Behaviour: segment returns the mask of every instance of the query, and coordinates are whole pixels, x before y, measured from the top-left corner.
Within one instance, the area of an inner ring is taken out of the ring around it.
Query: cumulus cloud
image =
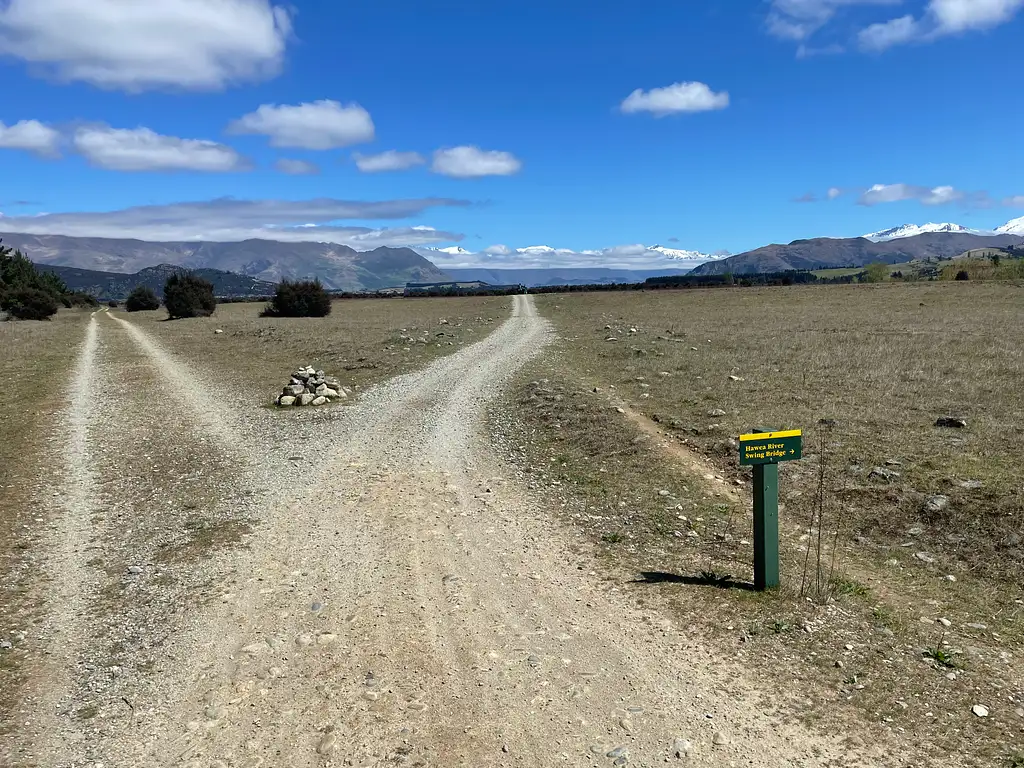
[[[14,149],[28,151],[44,157],[59,157],[59,145],[62,137],[58,131],[36,120],[23,120],[9,126],[0,121],[0,148],[7,149]]]
[[[264,0],[147,0],[138,3],[121,0],[9,0],[0,3],[0,54],[27,61],[31,69],[64,81],[83,81],[102,88],[136,91],[158,88],[215,90],[232,83],[264,80],[279,73],[292,28],[289,12]]]
[[[403,152],[395,150],[390,150],[374,155],[364,155],[357,153],[352,154],[357,167],[361,172],[370,173],[405,170],[426,163],[425,158],[417,152]]]
[[[630,114],[647,111],[657,117],[680,113],[690,113],[725,109],[729,104],[730,98],[727,92],[713,92],[709,86],[700,82],[679,82],[668,86],[647,91],[638,88],[623,100],[619,108],[623,113]]]
[[[827,192],[827,196],[829,200],[834,200],[843,195],[844,191],[837,187],[831,187]]]
[[[861,31],[858,37],[861,49],[879,52],[896,45],[912,42],[929,42],[942,37],[971,31],[989,29],[1008,22],[1024,7],[1024,0],[930,0],[921,20],[907,15],[882,23],[874,24]]]
[[[431,169],[432,173],[463,179],[490,176],[506,176],[515,174],[522,168],[522,162],[511,153],[503,151],[483,150],[475,146],[458,146],[434,151]]]
[[[247,160],[230,147],[212,141],[180,138],[158,134],[148,128],[116,129],[105,125],[82,126],[73,133],[72,142],[75,151],[87,159],[90,164],[104,169],[124,171],[185,171],[224,172],[248,170],[250,166]]]
[[[348,245],[359,250],[368,250],[381,245],[410,246],[462,240],[463,235],[423,225],[383,228],[337,225],[341,220],[400,219],[420,214],[431,208],[469,205],[464,201],[441,198],[374,201],[346,201],[327,198],[299,201],[269,200],[243,200],[224,198],[215,200],[135,207],[107,212],[53,213],[38,215],[0,216],[0,231],[43,235],[50,234],[89,237],[132,238],[153,241],[193,241],[198,240],[232,242],[253,238],[290,242],[315,241]]]
[[[269,137],[271,146],[299,148],[314,150],[328,150],[373,141],[375,133],[374,125],[369,113],[356,103],[345,105],[333,100],[320,100],[315,102],[292,105],[263,104],[255,111],[232,122],[227,129],[230,134],[255,134]]]
[[[899,5],[903,0],[772,0],[767,20],[767,28],[770,34],[781,39],[797,41],[805,41],[830,21],[844,8],[862,5]]]
[[[307,161],[296,159],[281,158],[275,162],[275,168],[281,172],[290,175],[315,175],[320,173],[320,168],[315,164]]]
[[[1015,196],[1007,197],[1002,202],[1003,205],[1007,207],[1024,208],[1024,195],[1017,195]]]

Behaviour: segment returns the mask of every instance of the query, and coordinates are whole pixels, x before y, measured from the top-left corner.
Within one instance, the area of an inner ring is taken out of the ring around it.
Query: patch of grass
[[[1024,768],[1024,751],[1019,751],[1010,755],[1007,759],[1006,765],[1010,768]]]
[[[855,580],[843,577],[838,577],[833,580],[835,593],[839,595],[860,598],[866,598],[870,593],[869,587]]]
[[[616,532],[602,534],[601,540],[607,544],[616,544],[624,542],[626,538],[622,533]]]
[[[933,646],[926,647],[923,651],[924,656],[931,659],[941,667],[953,669],[960,669],[964,668],[956,658],[953,652],[942,647],[941,638],[940,642]]]

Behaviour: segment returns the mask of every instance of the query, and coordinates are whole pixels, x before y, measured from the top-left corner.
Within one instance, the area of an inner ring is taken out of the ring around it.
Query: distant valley
[[[135,273],[118,273],[42,264],[36,264],[40,270],[50,272],[61,278],[71,291],[87,293],[102,301],[125,299],[136,286],[150,287],[161,299],[167,278],[174,274],[186,271],[184,267],[166,264],[146,268]],[[226,297],[268,296],[273,294],[277,287],[275,283],[256,279],[249,276],[207,268],[200,268],[190,271],[213,284],[215,297]]]

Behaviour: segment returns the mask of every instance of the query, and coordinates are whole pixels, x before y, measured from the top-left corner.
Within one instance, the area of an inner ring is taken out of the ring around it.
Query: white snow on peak
[[[428,250],[451,255],[470,255],[472,252],[465,249],[460,246],[454,246],[439,248],[428,246],[424,249]]]
[[[996,228],[995,232],[1001,234],[1011,234],[1024,236],[1024,217],[1020,217],[1015,219],[1014,219],[1001,226]]]
[[[647,246],[647,250],[657,252],[669,258],[679,260],[700,260],[704,261],[713,260],[717,260],[728,257],[729,254],[713,255],[695,251],[669,248],[661,245]]]
[[[928,223],[922,225],[908,224],[864,235],[862,237],[876,242],[880,242],[920,235],[926,233],[953,233],[990,234],[987,232],[973,229],[954,223]]]

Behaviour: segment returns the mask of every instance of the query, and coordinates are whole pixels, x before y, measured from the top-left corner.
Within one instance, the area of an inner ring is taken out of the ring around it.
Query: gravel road
[[[62,766],[187,766],[191,768],[264,768],[316,766],[651,766],[669,761],[702,766],[805,766],[885,764],[880,755],[854,753],[836,736],[813,732],[766,709],[774,694],[756,688],[743,670],[663,617],[639,607],[600,576],[575,533],[562,528],[487,443],[482,412],[510,376],[543,347],[550,332],[527,296],[516,296],[511,317],[482,342],[376,388],[353,407],[291,410],[233,408],[205,395],[217,382],[217,370],[191,371],[126,319],[95,318],[89,328],[73,391],[96,391],[89,365],[96,352],[97,324],[110,364],[133,348],[137,366],[150,372],[139,388],[159,388],[160,420],[180,420],[178,444],[203,441],[203,463],[220,462],[212,514],[256,523],[244,546],[218,549],[180,569],[175,590],[126,593],[149,601],[131,635],[147,663],[133,663],[134,645],[127,652],[123,674],[97,697],[93,671],[79,665],[67,675],[42,676],[25,708],[26,729],[9,758],[12,764]],[[74,400],[68,426],[70,441],[86,429],[129,429],[141,417],[99,407],[85,395]],[[66,598],[52,600],[50,620],[91,643],[118,629]],[[74,533],[88,500],[90,451],[81,451],[78,471],[67,473],[65,528]],[[116,520],[95,535],[103,548],[157,546],[148,539],[127,537]],[[51,711],[55,699],[92,696],[98,715],[85,720]],[[50,568],[65,569],[64,584],[85,568],[73,545],[53,548]],[[120,492],[152,498],[116,477],[105,486],[109,502]],[[150,579],[150,566],[128,579]]]

